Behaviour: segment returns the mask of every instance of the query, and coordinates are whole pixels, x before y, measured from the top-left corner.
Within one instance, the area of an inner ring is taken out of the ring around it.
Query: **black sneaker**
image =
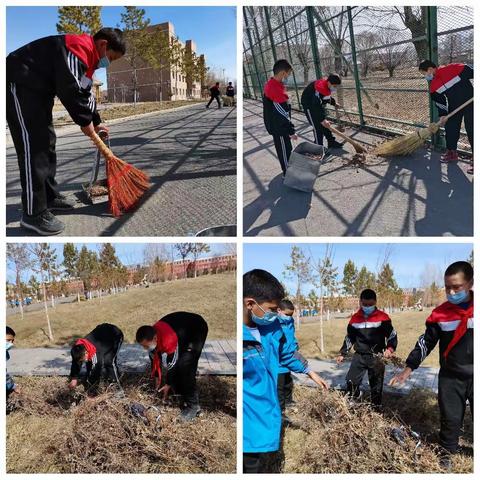
[[[48,209],[51,211],[63,211],[70,210],[74,209],[74,203],[69,201],[63,195],[55,198],[50,202],[48,204]]]
[[[335,140],[328,142],[328,148],[331,149],[339,149],[343,148],[343,144]]]
[[[185,422],[189,422],[194,420],[197,417],[201,410],[199,404],[195,404],[193,405],[188,406],[182,410],[180,417],[181,420]]]
[[[56,218],[49,210],[45,210],[45,211],[37,215],[31,216],[24,214],[20,222],[20,225],[25,228],[34,231],[39,234],[45,236],[52,235],[56,235],[60,233],[64,230],[65,226],[63,222]]]
[[[452,461],[451,454],[448,452],[443,452],[440,456],[439,463],[440,467],[446,472],[451,472],[453,467],[453,463]]]

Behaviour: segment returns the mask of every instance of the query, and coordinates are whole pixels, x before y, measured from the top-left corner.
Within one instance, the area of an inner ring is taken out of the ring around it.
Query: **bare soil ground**
[[[439,426],[439,413],[435,394],[422,390],[414,390],[406,397],[384,395],[384,408],[380,411],[375,411],[366,403],[350,404],[342,394],[330,391],[323,393],[317,389],[296,386],[294,393],[298,413],[289,413],[289,418],[297,425],[285,428],[282,451],[269,459],[269,471],[288,473],[446,473],[439,465],[439,449],[437,443],[437,433]],[[473,423],[469,411],[465,419],[463,436],[461,440],[462,452],[453,456],[453,473],[473,473]],[[402,441],[395,439],[395,433],[403,437]],[[418,439],[412,435],[412,431],[418,434]]]
[[[65,378],[40,377],[15,378],[23,391],[10,404],[12,411],[6,417],[6,467],[8,473],[233,473],[236,468],[236,381],[234,377],[200,377],[198,381],[202,414],[195,421],[188,423],[180,422],[178,402],[163,404],[151,387],[148,378],[133,376],[123,381],[126,398],[117,399],[112,391],[107,391],[92,399],[86,399],[82,393],[71,394],[67,389]],[[135,402],[149,408],[145,422],[133,413],[132,406]]]
[[[45,313],[43,309],[25,313],[24,321],[19,314],[8,318],[8,323],[16,332],[16,347],[23,348],[57,346],[69,346],[73,339],[83,337],[97,325],[105,322],[115,324],[123,331],[126,343],[134,343],[136,330],[142,325],[152,324],[166,314],[176,311],[189,311],[203,315],[209,326],[208,339],[217,339],[236,338],[236,282],[234,273],[225,273],[163,283],[152,284],[149,288],[140,287],[131,289],[122,293],[79,303],[61,304],[49,309],[49,313],[55,342],[50,342],[45,334],[46,324]]]
[[[296,331],[296,335],[300,346],[300,350],[304,356],[311,358],[322,359],[335,358],[338,354],[346,334],[349,318],[341,318],[323,322],[324,338],[324,344],[325,350],[322,354],[319,347],[320,343],[320,323],[316,323],[302,324]],[[424,332],[425,322],[432,309],[426,309],[422,312],[414,311],[408,311],[391,314],[393,325],[397,332],[398,338],[397,356],[403,360],[405,360],[419,337]],[[424,366],[439,367],[438,352],[437,347],[425,360],[422,364]]]

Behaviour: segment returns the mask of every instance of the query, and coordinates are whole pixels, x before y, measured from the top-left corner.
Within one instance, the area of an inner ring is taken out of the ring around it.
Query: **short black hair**
[[[101,40],[107,40],[108,44],[107,48],[125,55],[126,51],[126,42],[122,30],[117,28],[113,28],[105,27],[98,31],[93,37],[94,41]]]
[[[295,309],[294,305],[291,301],[287,299],[283,299],[279,304],[279,306],[278,308],[285,311],[286,310],[290,310],[294,311]]]
[[[374,290],[370,289],[365,289],[361,292],[360,296],[360,300],[377,300],[376,292]]]
[[[329,82],[333,85],[340,85],[341,83],[341,78],[338,74],[334,73],[330,73],[327,78],[328,82]]]
[[[136,342],[139,343],[145,340],[150,341],[155,337],[156,331],[154,327],[149,325],[144,325],[139,328],[136,333]]]
[[[229,85],[232,85],[232,82],[228,82]]]
[[[6,326],[6,335],[10,335],[14,337],[16,336],[16,335],[15,331],[11,328],[12,327]]]
[[[261,269],[255,269],[248,272],[243,275],[243,298],[247,298],[249,297],[254,298],[257,302],[261,302],[277,300],[282,300],[285,296],[285,292],[283,287],[281,284],[273,275],[266,271]]]
[[[425,59],[421,61],[418,67],[419,70],[422,71],[427,71],[429,67],[430,68],[437,68],[437,65],[433,62],[431,60]]]
[[[73,361],[77,363],[81,363],[85,355],[86,351],[86,349],[84,345],[78,344],[79,345],[74,345],[71,349],[71,354]]]
[[[284,59],[280,59],[275,62],[273,67],[273,71],[274,75],[278,74],[278,73],[283,71],[288,72],[292,71],[293,69],[289,62],[288,61]]]
[[[445,272],[445,276],[449,276],[454,275],[461,272],[464,276],[467,281],[471,281],[473,279],[474,273],[472,265],[468,262],[464,261],[457,261],[448,266]]]

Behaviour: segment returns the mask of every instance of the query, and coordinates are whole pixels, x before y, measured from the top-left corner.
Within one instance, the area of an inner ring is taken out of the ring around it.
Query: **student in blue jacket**
[[[243,444],[243,473],[263,473],[265,454],[277,451],[280,447],[281,425],[281,411],[277,393],[277,384],[280,365],[294,372],[307,374],[322,388],[328,388],[324,380],[309,368],[307,360],[297,351],[295,344],[287,339],[277,318],[279,303],[285,296],[284,288],[275,277],[263,270],[255,269],[244,274],[243,279]]]
[[[279,369],[277,389],[280,406],[284,420],[288,420],[284,415],[285,409],[293,405],[293,378],[289,369],[286,367],[280,365]],[[293,316],[295,308],[292,302],[288,299],[284,299],[279,303],[278,314],[278,319],[287,340],[294,344],[296,350],[299,349],[297,340],[295,336],[295,326]]]

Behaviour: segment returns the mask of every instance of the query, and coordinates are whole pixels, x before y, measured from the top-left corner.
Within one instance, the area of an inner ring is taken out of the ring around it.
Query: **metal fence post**
[[[365,125],[365,122],[363,114],[363,107],[361,93],[360,82],[356,54],[355,38],[354,35],[353,20],[351,11],[351,7],[347,7],[347,11],[350,37],[352,60],[353,66],[353,70],[355,82],[355,86],[359,115],[360,125]]]
[[[272,31],[270,17],[269,11],[269,7],[263,7],[264,17],[265,15],[266,24],[268,32],[272,54],[275,63],[277,61],[277,57],[275,44]]]
[[[246,9],[243,10],[244,16],[245,28],[247,33],[248,41],[250,46],[250,50],[254,64],[255,71],[258,83],[258,87],[260,92],[260,96],[261,98],[263,93],[262,90],[263,85],[259,75],[259,71],[255,55],[254,50],[250,28],[246,11]],[[254,87],[254,91],[255,93],[255,89]]]
[[[287,46],[288,55],[290,60],[291,61],[293,57],[292,56],[287,25],[283,8],[283,6],[279,6],[280,10],[285,34],[285,39]],[[300,97],[298,89],[298,83],[297,85],[295,70],[293,70],[292,74],[294,82],[295,91],[299,108],[301,108],[301,104]]]
[[[245,69],[245,62],[243,62],[243,75],[244,89],[243,87],[244,92],[244,96],[245,96],[248,98],[253,99],[253,96],[250,91],[250,87],[249,83],[247,79],[248,79],[247,73]]]
[[[314,65],[316,77],[318,79],[322,77],[322,74],[320,62],[320,58],[318,50],[318,46],[315,29],[314,21],[312,12],[314,7],[308,6],[306,8],[306,12],[309,30],[310,40],[312,50],[312,54]]]
[[[437,65],[438,65],[438,34],[437,15],[438,11],[436,6],[426,6],[427,23],[427,31],[426,33],[428,45],[429,59]],[[430,122],[437,122],[439,117],[437,109],[431,99],[429,97]],[[443,140],[439,132],[438,132],[432,136],[432,140],[433,146],[438,148],[443,146]]]

